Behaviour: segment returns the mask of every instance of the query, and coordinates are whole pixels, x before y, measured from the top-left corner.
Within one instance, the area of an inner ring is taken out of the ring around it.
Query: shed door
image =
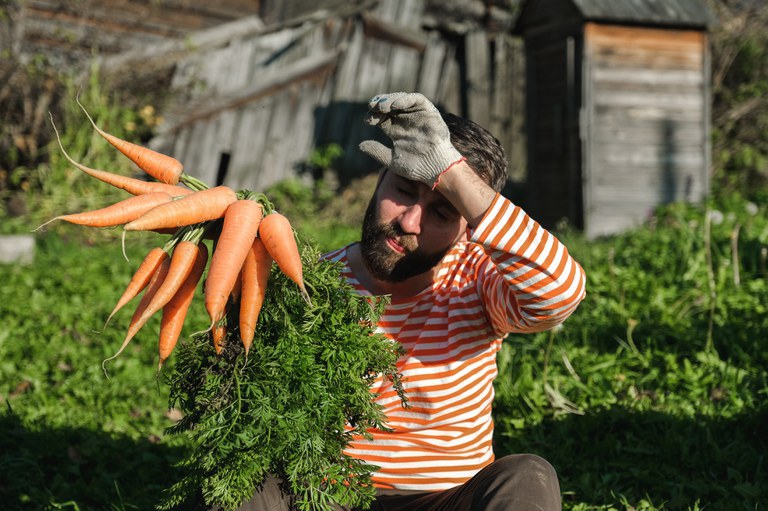
[[[525,204],[527,209],[547,228],[556,228],[563,220],[578,228],[582,228],[582,217],[581,150],[579,138],[579,114],[581,90],[581,67],[578,62],[581,51],[581,36],[577,33],[558,32],[529,36],[526,41],[527,93],[528,179],[529,196]]]
[[[675,201],[699,201],[706,195],[708,139],[705,36],[702,32],[586,24],[585,29],[585,114],[584,167],[585,189],[585,232],[591,237],[614,233],[644,222],[658,205]]]

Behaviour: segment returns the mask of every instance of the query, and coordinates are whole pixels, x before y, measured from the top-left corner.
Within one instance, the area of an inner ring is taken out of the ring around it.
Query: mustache
[[[415,252],[418,248],[418,243],[415,235],[405,233],[397,223],[386,223],[377,225],[377,234],[382,235],[388,238],[393,238],[409,253]]]

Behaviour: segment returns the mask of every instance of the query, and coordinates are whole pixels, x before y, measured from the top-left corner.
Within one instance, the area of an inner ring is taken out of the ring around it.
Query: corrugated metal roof
[[[716,20],[705,4],[699,0],[571,0],[587,20],[598,20],[669,25],[686,25],[703,27],[715,24]]]

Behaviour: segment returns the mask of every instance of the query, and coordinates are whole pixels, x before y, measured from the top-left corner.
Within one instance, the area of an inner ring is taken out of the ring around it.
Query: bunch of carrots
[[[51,120],[60,147],[68,161],[85,173],[110,185],[128,192],[131,197],[101,209],[57,216],[39,227],[56,220],[92,227],[123,227],[124,231],[151,231],[171,234],[171,238],[162,246],[155,247],[146,254],[108,318],[107,323],[123,307],[144,291],[130,321],[125,338],[117,353],[104,361],[112,360],[121,353],[151,317],[158,313],[162,315],[158,342],[159,370],[172,352],[180,336],[185,319],[199,283],[203,281],[205,307],[209,316],[214,349],[221,354],[227,331],[225,320],[227,303],[232,296],[239,305],[239,333],[246,355],[252,343],[273,262],[297,285],[309,303],[309,296],[304,283],[300,256],[293,229],[287,218],[274,210],[265,196],[245,190],[236,191],[226,186],[209,187],[197,179],[185,173],[182,163],[172,157],[116,137],[100,129],[79,101],[80,106],[98,133],[154,180],[147,181],[87,167],[71,158],[64,149],[56,127]],[[215,249],[210,253],[203,239],[213,236]],[[214,224],[221,227],[212,234]]]

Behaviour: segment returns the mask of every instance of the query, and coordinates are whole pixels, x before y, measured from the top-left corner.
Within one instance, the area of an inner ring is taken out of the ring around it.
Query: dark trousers
[[[395,490],[380,490],[370,510],[375,511],[479,511],[559,511],[561,507],[560,488],[555,470],[546,460],[535,455],[521,454],[502,457],[483,469],[464,484],[447,490],[434,492],[410,492]],[[290,511],[291,502],[281,491],[277,481],[271,480],[265,483],[263,487],[251,500],[240,507],[238,511]]]

